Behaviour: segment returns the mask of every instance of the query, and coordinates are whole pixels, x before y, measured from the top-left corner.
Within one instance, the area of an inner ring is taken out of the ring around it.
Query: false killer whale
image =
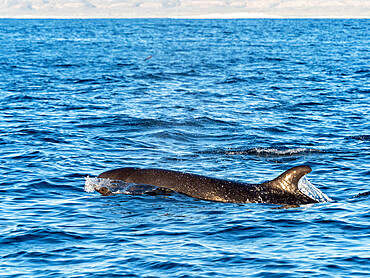
[[[101,174],[96,178],[101,179],[108,179],[112,181],[122,181],[127,186],[127,184],[144,187],[146,193],[154,192],[175,192],[187,195],[196,198],[205,200],[232,203],[266,203],[284,205],[296,205],[314,203],[318,203],[318,201],[306,195],[299,190],[298,183],[301,178],[312,171],[309,166],[297,166],[288,170],[273,180],[258,184],[250,184],[208,177],[200,175],[169,170],[159,169],[122,168],[108,171]],[[103,195],[111,195],[112,193],[108,187],[95,187],[94,189]]]

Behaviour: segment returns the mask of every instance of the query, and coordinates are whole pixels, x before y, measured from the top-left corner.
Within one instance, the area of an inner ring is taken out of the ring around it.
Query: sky
[[[304,18],[370,18],[370,0],[250,0],[136,0],[19,0],[0,0],[0,17],[3,18],[153,18],[162,17],[169,18],[243,18],[289,18],[293,17]]]

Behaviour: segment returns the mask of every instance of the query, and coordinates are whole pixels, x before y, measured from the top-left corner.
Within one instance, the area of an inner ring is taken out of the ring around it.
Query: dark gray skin
[[[260,184],[250,184],[219,179],[198,175],[169,170],[157,169],[123,168],[108,171],[99,175],[98,178],[108,178],[111,180],[118,180],[130,183],[151,185],[163,189],[167,189],[196,198],[205,200],[222,202],[237,203],[265,203],[285,205],[296,205],[314,203],[318,203],[317,201],[301,193],[298,188],[298,182],[303,176],[312,171],[310,167],[306,166],[297,166],[288,170],[273,180]],[[111,195],[107,188],[98,190],[102,195]]]

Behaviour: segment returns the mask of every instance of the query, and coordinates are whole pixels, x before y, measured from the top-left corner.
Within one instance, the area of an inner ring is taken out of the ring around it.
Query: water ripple
[[[368,274],[369,172],[369,77],[368,20],[267,20],[173,20],[169,19],[29,20],[1,19],[0,24],[0,132],[1,205],[0,210],[0,272],[8,277],[284,277],[364,277]],[[203,201],[178,194],[166,196],[104,196],[83,192],[84,176],[94,177],[107,170],[125,166],[166,168],[226,179],[259,183],[274,178],[289,168],[298,165],[308,165],[313,169],[308,179],[335,201],[285,209],[265,204],[225,204]]]

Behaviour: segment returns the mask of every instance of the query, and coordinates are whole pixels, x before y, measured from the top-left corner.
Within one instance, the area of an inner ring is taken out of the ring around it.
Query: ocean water
[[[370,130],[370,53],[369,20],[175,20],[171,19],[91,20],[20,20],[1,19],[0,24],[0,174],[0,277],[331,277],[368,277],[370,270]],[[163,168],[252,183],[257,183],[272,179],[291,167],[305,164],[314,169],[306,178],[334,201],[286,209],[267,204],[229,204],[204,201],[181,195],[155,196],[122,194],[108,197],[84,191],[85,176],[94,177],[109,169],[132,166]]]

